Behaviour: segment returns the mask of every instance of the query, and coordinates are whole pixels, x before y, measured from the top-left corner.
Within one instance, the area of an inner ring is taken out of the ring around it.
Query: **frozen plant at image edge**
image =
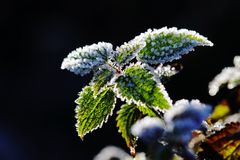
[[[142,140],[149,145],[154,145],[155,152],[167,152],[169,156],[165,157],[165,155],[160,153],[156,158],[167,160],[167,159],[171,160],[175,153],[176,154],[187,159],[194,159],[196,158],[192,152],[192,151],[188,149],[188,144],[192,137],[192,131],[200,128],[203,121],[210,115],[211,111],[211,106],[202,103],[198,100],[194,100],[190,101],[182,99],[176,102],[173,107],[169,110],[167,110],[164,116],[164,121],[158,118],[154,117],[146,117],[138,121],[133,125],[131,130],[133,135],[137,136]],[[157,151],[156,147],[158,147],[160,151]]]
[[[117,112],[117,126],[121,134],[130,150],[131,154],[135,155],[135,150],[137,138],[131,134],[130,128],[136,121],[147,116],[163,118],[164,113],[168,110],[172,108],[172,101],[164,87],[165,80],[176,74],[178,71],[171,62],[180,59],[184,55],[192,51],[198,46],[213,46],[213,43],[205,37],[194,31],[184,29],[170,28],[164,27],[160,29],[150,29],[129,41],[119,46],[114,49],[111,43],[101,42],[94,44],[81,47],[71,52],[62,62],[61,69],[66,69],[78,75],[83,76],[89,73],[93,73],[93,77],[90,83],[83,88],[75,102],[77,106],[75,110],[77,122],[76,126],[79,137],[83,139],[85,135],[97,129],[102,127],[103,124],[107,122],[109,118],[113,113],[116,103],[117,98],[121,99],[124,103]]]
[[[112,160],[114,158],[120,160],[133,160],[132,156],[131,156],[121,149],[117,147],[113,146],[108,146],[104,148],[94,157],[94,159],[92,160]],[[146,157],[145,153],[141,152],[142,153],[137,153],[135,157],[134,156],[134,160],[147,160]]]
[[[216,95],[221,87],[226,84],[228,88],[228,89],[232,89],[238,85],[240,84],[240,56],[235,56],[234,59],[234,67],[227,67],[223,69],[221,73],[216,76],[209,84],[209,94],[212,96]]]

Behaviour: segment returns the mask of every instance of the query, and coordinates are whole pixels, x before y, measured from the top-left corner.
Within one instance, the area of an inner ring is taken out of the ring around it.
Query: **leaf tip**
[[[84,138],[84,135],[79,135],[80,138],[83,142]]]

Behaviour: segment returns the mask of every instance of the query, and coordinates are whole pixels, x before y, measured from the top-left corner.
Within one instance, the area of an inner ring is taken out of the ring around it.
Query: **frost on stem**
[[[73,51],[63,60],[62,64],[61,69],[66,69],[77,74],[81,74],[79,75],[83,76],[87,74],[94,68],[101,65],[105,64],[109,57],[110,58],[111,57],[113,53],[112,44],[103,42],[99,42],[98,44],[93,44],[89,46],[88,45],[81,48],[79,48]]]
[[[232,89],[236,87],[236,86],[240,84],[240,56],[235,56],[234,61],[234,67],[227,67],[222,70],[221,73],[216,76],[209,84],[209,94],[212,96],[216,95],[221,87],[226,84],[228,88],[228,89]]]
[[[201,104],[199,100],[194,100],[190,101],[186,100],[183,99],[176,102],[173,107],[169,110],[167,110],[164,116],[167,125],[167,129],[166,130],[168,139],[172,141],[179,142],[184,144],[188,143],[192,135],[192,133],[191,133],[194,129],[198,129],[202,123],[203,119],[204,120],[210,115],[211,111],[211,107],[208,105],[202,103]]]

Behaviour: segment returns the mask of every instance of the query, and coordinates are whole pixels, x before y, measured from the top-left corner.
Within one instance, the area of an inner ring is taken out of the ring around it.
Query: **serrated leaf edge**
[[[152,79],[155,81],[156,81],[157,87],[159,87],[164,97],[168,102],[171,108],[172,106],[172,101],[168,95],[168,94],[165,89],[165,88],[161,83],[159,79],[159,78],[156,73],[155,73],[153,68],[146,64],[144,63],[139,62],[135,63],[131,63],[128,67],[127,65],[126,69],[130,67],[138,65],[142,68],[144,69],[148,69],[153,75]],[[165,112],[165,109],[161,109],[157,106],[148,106],[144,103],[139,100],[137,101],[132,98],[128,99],[127,97],[123,97],[120,90],[117,87],[117,82],[116,84],[115,82],[113,91],[114,91],[117,97],[121,99],[121,101],[123,101],[130,105],[133,103],[137,105],[138,106],[149,107],[161,112]],[[125,69],[122,74],[115,77],[115,80],[120,76],[125,74]]]
[[[102,122],[97,126],[89,131],[88,131],[82,135],[78,134],[78,135],[83,141],[84,136],[88,134],[89,133],[94,132],[92,131],[99,129],[97,128],[102,128],[103,124],[107,122],[109,117],[112,116],[113,112],[114,108],[115,110],[116,102],[116,98],[114,95],[114,101],[112,106],[110,107],[112,108],[110,112]],[[77,119],[77,123],[75,125],[77,133],[78,133],[78,125],[79,121],[77,116],[77,112],[80,107],[80,106],[77,105],[75,108],[75,118]],[[81,92],[79,92],[78,96],[79,94],[79,98],[81,97],[80,95],[83,90],[87,87],[88,87],[90,86],[85,86],[84,89],[83,87]],[[105,87],[106,90],[106,88],[108,89],[110,88]],[[75,104],[76,102],[78,100],[75,100]]]

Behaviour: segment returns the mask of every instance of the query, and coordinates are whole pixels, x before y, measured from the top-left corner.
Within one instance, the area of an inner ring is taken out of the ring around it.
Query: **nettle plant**
[[[117,126],[132,154],[135,155],[135,150],[137,138],[141,138],[141,134],[149,134],[149,136],[156,136],[155,132],[162,132],[158,136],[164,134],[164,141],[177,152],[174,148],[174,143],[185,148],[186,141],[190,139],[189,134],[180,133],[180,128],[187,123],[187,130],[197,129],[201,123],[210,113],[207,105],[202,104],[197,100],[190,101],[184,100],[180,100],[173,105],[172,101],[169,97],[163,85],[167,79],[179,71],[170,62],[180,59],[184,55],[192,51],[198,46],[211,46],[214,44],[206,38],[193,31],[185,29],[169,28],[165,27],[160,29],[149,29],[148,31],[137,36],[132,40],[118,47],[114,50],[111,43],[100,42],[92,45],[79,48],[70,53],[63,61],[61,68],[66,69],[78,75],[83,76],[93,71],[93,77],[91,81],[79,94],[79,98],[75,101],[77,105],[76,109],[77,129],[78,134],[82,139],[88,133],[101,127],[107,121],[109,116],[112,115],[116,104],[116,97],[125,102],[117,113]],[[151,132],[141,133],[143,130],[138,127],[133,127],[131,133],[131,128],[138,120],[143,119],[143,128],[151,117],[154,119],[151,125],[162,124]],[[188,116],[197,113],[195,119]]]
[[[209,94],[213,96],[225,90],[225,95],[216,106],[212,107],[201,103],[197,100],[188,101],[188,100],[182,100],[176,101],[173,107],[165,112],[163,118],[153,117],[147,116],[137,121],[131,128],[131,133],[142,141],[148,147],[141,153],[136,153],[135,160],[192,160],[240,160],[240,103],[240,56],[234,56],[234,66],[224,68],[221,73],[216,76],[209,84]],[[121,149],[113,146],[108,146],[103,149],[94,158],[94,160],[109,160],[113,158],[121,160],[132,160],[132,157]],[[213,112],[209,115],[212,108],[213,108]]]

